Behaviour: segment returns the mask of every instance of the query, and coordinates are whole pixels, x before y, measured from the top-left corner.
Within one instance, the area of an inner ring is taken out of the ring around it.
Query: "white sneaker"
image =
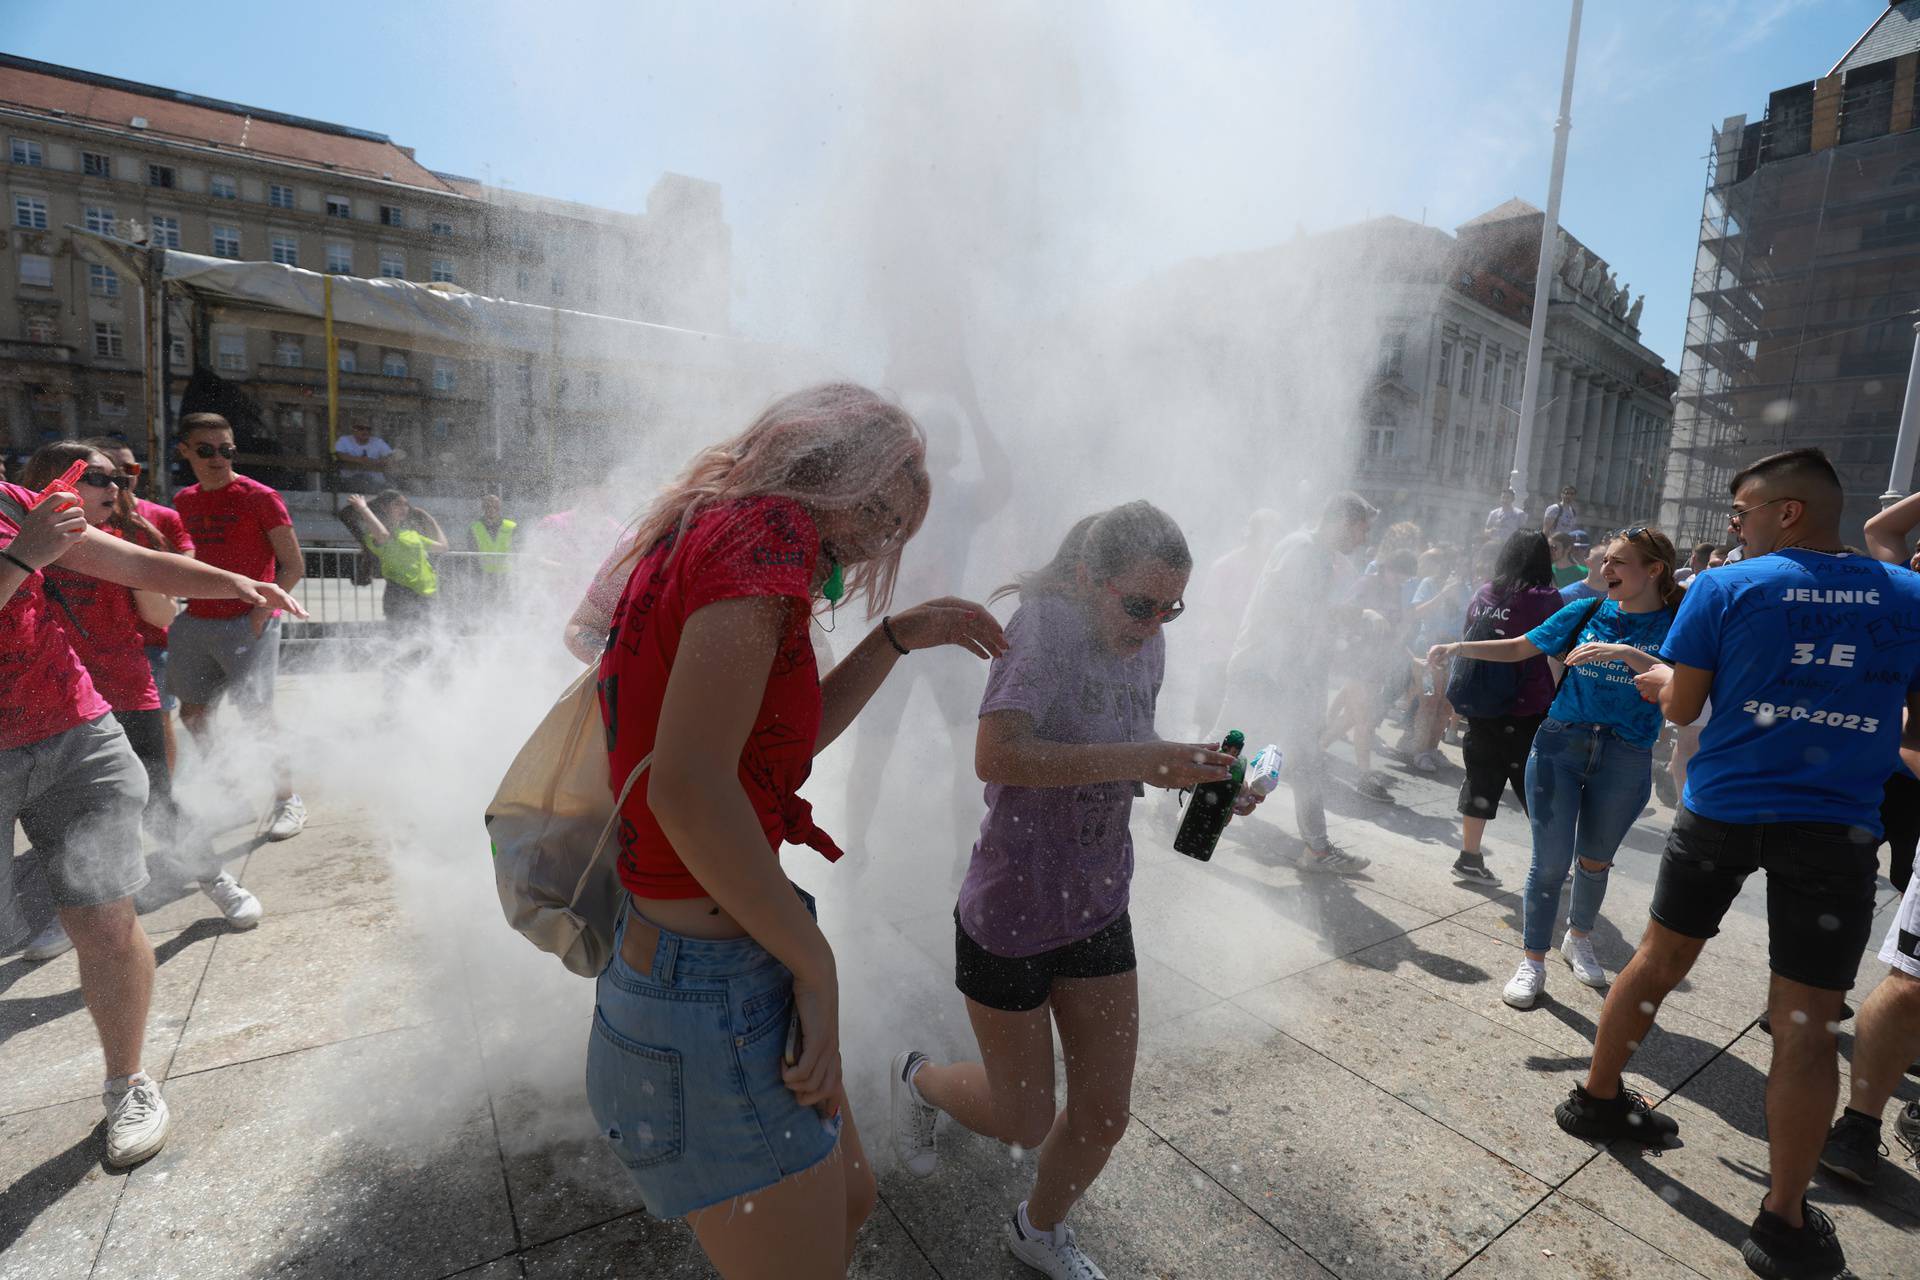
[[[37,963],[53,959],[72,949],[73,944],[57,914],[28,944],[23,953],[25,961]]]
[[[1442,759],[1436,752],[1429,751],[1420,753],[1413,761],[1413,767],[1418,771],[1429,774],[1437,773],[1440,769],[1442,764]]]
[[[103,1093],[102,1100],[108,1112],[106,1164],[114,1168],[125,1168],[149,1158],[162,1148],[170,1131],[170,1112],[160,1092],[159,1085],[143,1072],[133,1077],[129,1088],[119,1093]]]
[[[272,813],[265,829],[266,838],[270,841],[282,841],[296,836],[303,830],[307,820],[307,810],[300,796],[294,795],[278,803]]]
[[[930,1176],[938,1167],[938,1155],[934,1138],[939,1111],[920,1097],[909,1077],[917,1065],[928,1060],[926,1054],[913,1050],[904,1050],[893,1059],[891,1071],[891,1126],[895,1153],[908,1172],[919,1178]]]
[[[263,909],[257,897],[238,883],[231,874],[223,871],[215,879],[201,883],[201,891],[218,906],[226,920],[234,929],[243,931],[252,929],[258,924],[263,914]]]
[[[1008,1248],[1014,1257],[1029,1267],[1055,1280],[1107,1280],[1105,1274],[1077,1244],[1072,1229],[1064,1223],[1057,1224],[1051,1232],[1030,1237],[1022,1227],[1021,1220],[1025,1215],[1027,1203],[1023,1202],[1007,1222],[1005,1229]]]
[[[1533,1006],[1546,985],[1546,972],[1544,963],[1535,961],[1523,956],[1518,968],[1503,990],[1502,997],[1505,1003],[1517,1009],[1527,1009]]]
[[[1601,988],[1608,984],[1608,976],[1596,957],[1590,937],[1578,937],[1569,932],[1564,937],[1559,952],[1573,972],[1577,980],[1590,987]]]

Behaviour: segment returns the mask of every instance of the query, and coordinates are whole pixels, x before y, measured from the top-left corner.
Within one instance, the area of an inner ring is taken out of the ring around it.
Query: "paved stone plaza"
[[[1759,1201],[1766,1166],[1762,1094],[1771,1043],[1753,1024],[1763,1005],[1766,946],[1756,881],[1635,1062],[1635,1085],[1682,1119],[1684,1146],[1657,1154],[1599,1149],[1561,1134],[1550,1113],[1582,1068],[1601,1000],[1554,960],[1543,1007],[1516,1013],[1497,998],[1518,957],[1516,892],[1525,873],[1525,826],[1503,814],[1487,845],[1504,884],[1486,893],[1452,884],[1454,766],[1436,780],[1406,775],[1397,809],[1338,793],[1335,839],[1375,858],[1370,875],[1350,882],[1299,875],[1273,855],[1287,843],[1270,820],[1239,824],[1209,866],[1171,855],[1165,805],[1141,806],[1134,908],[1146,1021],[1130,1131],[1075,1219],[1082,1241],[1113,1277],[1711,1277],[1747,1275],[1735,1248]],[[374,820],[368,796],[312,789],[313,826],[296,841],[254,848],[248,827],[231,833],[232,866],[268,907],[256,932],[231,934],[197,894],[146,917],[160,957],[147,1065],[165,1080],[176,1123],[166,1151],[127,1175],[100,1166],[99,1056],[69,955],[42,966],[0,962],[0,1279],[51,1280],[265,1277],[694,1277],[711,1275],[682,1227],[649,1220],[592,1127],[579,1081],[592,989],[514,938],[496,914],[473,810],[440,816],[445,830],[471,831],[470,849]],[[857,1276],[964,1280],[1025,1275],[999,1245],[1000,1224],[1031,1171],[994,1143],[942,1130],[943,1167],[925,1182],[905,1176],[885,1153],[885,1060],[909,1041],[941,1054],[967,1050],[964,1012],[951,984],[951,894],[921,867],[892,870],[879,852],[829,875],[804,851],[792,859],[842,957],[844,1023],[855,1114],[880,1165],[881,1204],[862,1239]],[[1908,1280],[1920,1273],[1920,1177],[1896,1162],[1870,1197],[1819,1180],[1812,1196],[1832,1213],[1858,1276]],[[1623,963],[1644,919],[1667,810],[1654,808],[1623,850],[1596,943],[1610,970]],[[1880,973],[1869,957],[1855,1003]]]

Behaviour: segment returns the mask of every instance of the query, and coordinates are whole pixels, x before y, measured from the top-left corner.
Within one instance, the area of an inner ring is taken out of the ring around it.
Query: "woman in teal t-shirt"
[[[1437,662],[1456,655],[1482,660],[1519,662],[1544,653],[1563,658],[1568,668],[1528,759],[1526,779],[1534,851],[1524,893],[1523,959],[1502,998],[1516,1008],[1530,1008],[1545,987],[1545,961],[1561,889],[1578,858],[1567,930],[1559,949],[1578,980],[1594,987],[1607,985],[1589,936],[1602,904],[1613,856],[1651,794],[1652,748],[1662,727],[1659,709],[1641,699],[1632,679],[1655,664],[1683,591],[1674,580],[1677,557],[1672,541],[1656,530],[1634,527],[1611,539],[1605,556],[1606,597],[1567,605],[1522,637],[1435,646],[1429,657]]]

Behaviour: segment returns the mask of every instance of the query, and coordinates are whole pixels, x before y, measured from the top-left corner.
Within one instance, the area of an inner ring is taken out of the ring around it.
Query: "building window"
[[[277,335],[275,347],[275,361],[280,367],[298,368],[303,366],[304,349],[302,339],[293,335]]]
[[[1477,353],[1474,349],[1463,347],[1461,351],[1458,387],[1463,398],[1470,397],[1473,391],[1474,381],[1474,371]]]
[[[383,354],[382,363],[382,372],[386,377],[405,378],[408,373],[407,358],[405,353],[397,351],[387,351]]]
[[[1438,475],[1443,462],[1447,432],[1447,425],[1444,413],[1436,410],[1430,442],[1428,466],[1434,474]]]
[[[153,187],[170,189],[176,186],[176,170],[171,166],[156,164],[148,164],[148,185]]]
[[[83,176],[111,179],[111,157],[105,153],[82,151]]]
[[[26,195],[16,195],[14,199],[14,225],[19,228],[45,230],[48,226],[48,214],[46,201],[43,197]]]
[[[379,270],[382,277],[404,279],[406,275],[404,256],[397,251],[383,248],[380,252]]]
[[[351,245],[335,242],[327,244],[326,249],[325,269],[328,273],[339,274],[351,274],[353,269]]]
[[[433,386],[436,391],[449,392],[454,391],[456,386],[455,368],[452,362],[443,360],[435,360],[433,371]]]
[[[39,314],[31,314],[26,319],[25,333],[27,341],[36,343],[51,344],[58,341],[57,323],[53,317]]]
[[[109,267],[99,264],[90,263],[88,267],[89,291],[94,296],[109,298],[117,298],[120,292],[120,285],[117,273]]]
[[[298,255],[297,238],[290,235],[275,235],[271,237],[270,250],[271,260],[276,263],[292,266],[298,266]]]
[[[337,367],[340,372],[352,373],[357,371],[357,349],[348,345],[342,345],[338,348],[337,357]]]
[[[149,243],[155,246],[176,249],[181,247],[180,223],[178,216],[154,215],[151,220],[149,235]]]
[[[1495,372],[1497,361],[1497,353],[1489,351],[1485,359],[1482,363],[1482,373],[1480,398],[1484,402],[1491,402],[1492,398]]]
[[[107,359],[119,359],[123,357],[124,351],[123,337],[121,327],[115,323],[97,321],[93,323],[94,351],[96,357]]]
[[[1402,328],[1386,332],[1381,336],[1379,348],[1379,371],[1382,376],[1397,376],[1401,370],[1406,348],[1406,332]]]
[[[44,164],[42,146],[38,141],[16,137],[11,139],[11,162],[15,165],[34,167],[40,167]]]
[[[52,288],[52,258],[46,255],[22,253],[19,259],[19,281],[22,286],[45,288]]]
[[[238,199],[238,188],[236,180],[231,175],[215,174],[210,177],[209,193],[213,198],[228,199]]]
[[[1509,361],[1503,365],[1501,396],[1501,404],[1510,407],[1514,406],[1514,382],[1516,370],[1515,362]]]
[[[244,372],[247,367],[246,339],[244,335],[232,334],[221,334],[217,340],[217,365],[219,370],[229,372]]]
[[[1440,365],[1438,379],[1438,386],[1445,387],[1450,385],[1454,346],[1452,342],[1443,341],[1441,345]]]
[[[270,184],[268,190],[268,202],[270,207],[290,209],[295,208],[295,193],[293,187],[279,184]]]
[[[519,292],[524,293],[530,289],[531,283],[530,273],[524,269],[519,269],[516,274],[516,287]]]
[[[88,205],[84,207],[83,214],[84,225],[88,231],[108,235],[114,234],[117,223],[115,211],[110,207]]]
[[[1367,454],[1370,459],[1384,459],[1392,456],[1395,451],[1396,423],[1391,411],[1379,410],[1374,413],[1370,419],[1367,441]]]
[[[351,219],[353,215],[351,201],[348,197],[333,195],[327,195],[326,200],[326,216],[333,218],[346,219]]]
[[[452,238],[454,234],[453,223],[445,221],[433,221],[430,226],[430,231],[433,236],[441,238]]]
[[[172,365],[184,368],[189,363],[188,348],[185,336],[177,333],[169,334],[169,359]]]
[[[436,282],[455,282],[454,268],[451,260],[442,258],[432,259],[430,279]]]
[[[399,206],[383,205],[380,208],[380,221],[382,225],[394,227],[402,227],[406,226],[403,209]]]
[[[241,236],[239,228],[215,224],[211,228],[211,239],[213,256],[230,259],[239,259],[241,255]]]
[[[114,417],[123,417],[127,415],[127,398],[124,392],[112,391],[101,391],[96,394],[96,413],[101,416]]]

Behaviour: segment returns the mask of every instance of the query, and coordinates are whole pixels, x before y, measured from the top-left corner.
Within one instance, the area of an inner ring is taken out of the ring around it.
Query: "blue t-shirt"
[[[1622,662],[1569,665],[1548,714],[1550,718],[1564,723],[1605,725],[1613,729],[1622,740],[1650,749],[1659,736],[1662,720],[1658,707],[1643,700],[1633,683],[1636,673]],[[1625,613],[1610,599],[1594,610],[1591,600],[1568,604],[1525,636],[1543,652],[1560,658],[1577,645],[1591,642],[1629,645],[1657,655],[1676,614],[1671,607],[1647,613]],[[1591,611],[1591,618],[1583,627],[1580,620]]]
[[[1602,590],[1593,587],[1584,579],[1562,588],[1559,593],[1564,603],[1576,603],[1595,598],[1604,594]]]
[[[1694,578],[1662,654],[1667,662],[1713,672],[1713,713],[1689,767],[1684,803],[1701,816],[1726,823],[1807,822],[1850,824],[1879,835],[1883,781],[1897,768],[1904,707],[1909,691],[1920,687],[1920,574],[1862,556],[1787,550],[1732,564]]]

